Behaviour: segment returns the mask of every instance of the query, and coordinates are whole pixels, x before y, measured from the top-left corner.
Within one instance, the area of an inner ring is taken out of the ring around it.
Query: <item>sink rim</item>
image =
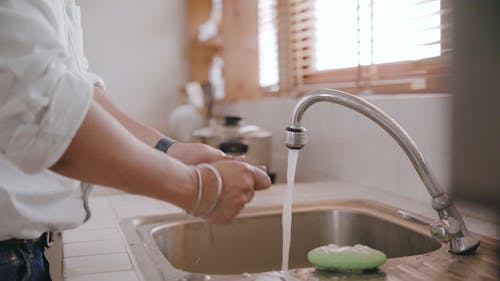
[[[127,244],[126,246],[132,261],[142,280],[179,280],[183,278],[187,280],[203,280],[204,274],[185,272],[174,267],[163,254],[157,245],[153,236],[156,231],[177,225],[205,222],[200,219],[191,217],[182,213],[155,215],[124,219],[118,224]],[[431,238],[428,227],[418,223],[406,220],[400,217],[397,211],[402,209],[386,205],[386,204],[370,200],[334,200],[294,204],[292,211],[295,213],[300,212],[327,211],[334,209],[367,214],[409,229],[427,237]],[[277,204],[263,206],[248,206],[238,215],[236,219],[269,215],[275,215],[282,212],[282,206]],[[443,244],[438,242],[439,248],[433,251],[418,255],[390,258],[395,260],[426,255],[433,255],[439,252],[447,252]],[[238,275],[220,275],[210,274],[211,280],[222,280],[249,279]],[[432,220],[422,216],[423,221],[428,223]],[[255,275],[268,273],[268,272],[252,274]]]

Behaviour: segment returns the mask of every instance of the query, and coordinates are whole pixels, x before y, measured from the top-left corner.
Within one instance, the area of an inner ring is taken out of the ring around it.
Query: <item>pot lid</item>
[[[219,116],[211,119],[208,127],[193,131],[193,136],[211,138],[211,137],[232,138],[264,138],[272,136],[271,132],[265,130],[255,125],[245,125],[242,120],[241,116]]]

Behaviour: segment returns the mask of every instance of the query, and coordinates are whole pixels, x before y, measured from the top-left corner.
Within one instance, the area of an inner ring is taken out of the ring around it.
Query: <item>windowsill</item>
[[[449,93],[406,93],[386,94],[378,93],[376,94],[362,94],[356,95],[363,98],[367,100],[374,100],[395,99],[416,99],[423,98],[421,99],[430,98],[445,98],[450,97],[453,95]]]
[[[362,93],[360,94],[354,94],[357,96],[367,100],[383,100],[406,99],[415,99],[438,98],[448,98],[454,96],[450,93]],[[276,92],[264,92],[261,97],[265,99],[267,98],[278,99],[297,99],[304,95],[290,94],[292,93],[284,94],[285,93],[279,94]]]

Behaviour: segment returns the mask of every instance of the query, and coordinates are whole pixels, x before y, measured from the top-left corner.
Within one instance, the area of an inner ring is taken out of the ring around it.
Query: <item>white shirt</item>
[[[73,0],[13,0],[0,2],[0,241],[15,238],[35,238],[47,231],[62,230],[79,226],[88,216],[86,202],[89,186],[74,180],[60,176],[47,170],[62,156],[85,117],[92,99],[93,88],[95,84],[103,84],[97,76],[87,73],[88,64],[83,54],[82,33],[80,18],[80,11]]]

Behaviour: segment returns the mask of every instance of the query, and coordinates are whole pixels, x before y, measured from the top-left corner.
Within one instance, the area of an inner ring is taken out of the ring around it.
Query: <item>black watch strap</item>
[[[155,148],[163,152],[167,152],[168,148],[173,144],[177,142],[176,141],[167,137],[163,137],[156,143]]]

